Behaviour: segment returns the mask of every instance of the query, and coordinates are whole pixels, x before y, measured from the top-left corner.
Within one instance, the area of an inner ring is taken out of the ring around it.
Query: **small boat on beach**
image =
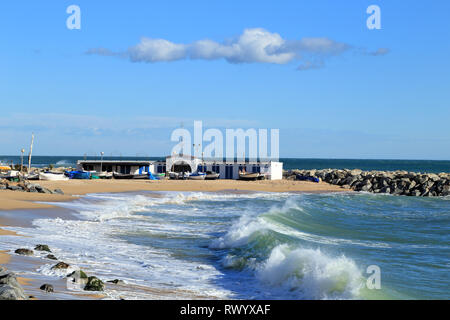
[[[10,180],[19,179],[19,171],[13,170],[9,170],[9,171],[2,173],[0,173],[0,179],[5,179]]]
[[[206,176],[206,174],[204,173],[193,173],[195,174],[191,174],[187,176],[187,179],[192,180],[205,180]]]
[[[11,169],[11,167],[9,166],[0,164],[0,171],[10,171]]]
[[[239,179],[242,180],[249,181],[253,181],[257,180],[261,178],[261,174],[259,173],[250,173],[240,172],[239,175]]]
[[[39,178],[40,180],[53,181],[66,181],[70,179],[62,173],[45,172],[41,172],[40,174],[39,172]]]
[[[100,172],[96,174],[100,179],[112,179],[113,177],[113,173],[111,172]]]
[[[23,177],[27,180],[37,180],[41,179],[39,177],[39,173],[31,173],[26,175]]]
[[[219,173],[211,172],[209,171],[206,173],[205,180],[215,180],[219,179],[220,175]]]
[[[135,175],[133,174],[126,174],[118,173],[114,172],[113,174],[113,178],[116,179],[133,179]]]
[[[150,176],[149,174],[135,174],[134,176],[133,174],[133,179],[137,179],[142,180],[144,179],[147,180],[151,177]]]
[[[173,180],[176,180],[181,179],[182,174],[177,172],[169,172],[169,178]]]

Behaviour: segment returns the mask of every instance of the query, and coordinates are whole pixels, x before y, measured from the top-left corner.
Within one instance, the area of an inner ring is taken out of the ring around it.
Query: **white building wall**
[[[281,180],[283,176],[282,172],[283,170],[283,163],[279,162],[271,162],[270,165],[270,180]]]

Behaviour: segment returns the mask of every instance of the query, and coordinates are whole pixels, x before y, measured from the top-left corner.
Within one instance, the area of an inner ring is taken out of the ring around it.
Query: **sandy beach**
[[[90,193],[107,193],[140,191],[200,191],[204,192],[233,191],[287,192],[306,192],[310,193],[327,192],[336,192],[349,191],[337,186],[322,182],[318,183],[303,181],[273,180],[275,181],[248,181],[226,180],[200,181],[178,180],[162,180],[158,181],[138,180],[70,180],[68,181],[39,181],[38,183],[42,186],[53,190],[59,188],[64,192],[64,195],[59,195],[35,193],[30,193],[6,190],[0,190],[0,210],[28,209],[37,208],[49,208],[51,205],[35,202],[55,202],[72,200],[78,195],[82,195]]]

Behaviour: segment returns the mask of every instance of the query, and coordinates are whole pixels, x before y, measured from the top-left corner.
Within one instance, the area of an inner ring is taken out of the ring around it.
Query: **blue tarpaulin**
[[[66,175],[71,179],[90,179],[90,172],[78,171],[66,171]]]
[[[320,182],[319,178],[314,177],[310,176],[306,176],[300,175],[299,174],[296,176],[296,180],[303,181],[307,181],[316,182],[316,183]]]

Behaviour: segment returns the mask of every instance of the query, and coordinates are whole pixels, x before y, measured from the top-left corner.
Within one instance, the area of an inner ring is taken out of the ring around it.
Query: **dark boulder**
[[[64,262],[60,262],[58,263],[51,268],[52,269],[66,269],[70,267],[70,265]]]
[[[40,251],[42,251],[51,252],[51,251],[48,246],[49,245],[44,245],[40,244],[36,246],[35,249],[35,250]]]
[[[104,289],[104,284],[101,280],[94,276],[90,276],[92,277],[88,277],[87,283],[85,287],[84,286],[84,290],[89,291],[103,291]]]
[[[43,284],[40,288],[40,290],[42,290],[48,293],[54,292],[54,288],[53,285],[49,284]]]
[[[25,255],[30,256],[34,254],[33,250],[28,249],[24,248],[20,248],[16,250],[15,249],[15,253],[21,255]]]

